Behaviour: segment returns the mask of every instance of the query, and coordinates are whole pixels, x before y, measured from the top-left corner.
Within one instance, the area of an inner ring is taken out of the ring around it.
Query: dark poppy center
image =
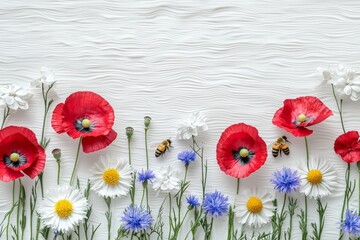
[[[9,167],[14,168],[18,168],[22,166],[22,165],[27,163],[27,160],[25,156],[21,154],[17,151],[12,151],[10,155],[10,156],[5,154],[3,157],[3,163]]]
[[[308,116],[303,113],[299,114],[292,122],[294,124],[298,127],[303,127],[307,126],[308,123],[313,120],[313,118]]]
[[[95,126],[91,121],[90,119],[86,118],[80,118],[82,119],[77,119],[74,124],[76,129],[81,132],[92,132]]]
[[[250,163],[250,161],[253,157],[255,153],[247,148],[241,146],[236,150],[232,150],[232,154],[235,160],[239,162],[241,165],[245,165]]]

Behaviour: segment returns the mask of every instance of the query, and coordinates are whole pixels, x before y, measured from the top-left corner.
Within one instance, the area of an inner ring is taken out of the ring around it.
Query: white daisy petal
[[[91,168],[92,177],[90,177],[91,189],[92,190],[102,197],[109,197],[113,198],[128,195],[130,189],[132,185],[133,179],[133,171],[131,166],[124,160],[117,160],[117,156],[101,156],[99,161]]]
[[[305,161],[301,161],[304,163],[299,167],[299,173],[301,177],[301,183],[300,192],[311,198],[317,199],[318,198],[322,198],[330,195],[335,190],[337,183],[337,178],[335,170],[332,167],[327,160],[318,158],[310,159],[310,160],[308,169]]]
[[[48,190],[47,195],[48,197],[43,200],[42,204],[40,204],[38,209],[37,209],[44,224],[45,225],[55,230],[65,233],[73,230],[77,226],[86,218],[86,214],[88,209],[88,203],[87,199],[83,196],[80,190],[71,188],[70,186],[60,186],[56,188]]]
[[[26,100],[30,98],[32,95],[28,90],[14,84],[13,84],[0,88],[0,105],[4,105],[13,110],[22,109],[26,110],[27,108],[28,110],[28,104]]]
[[[259,191],[255,189],[251,190],[247,189],[240,193],[235,205],[234,211],[239,223],[242,224],[246,224],[251,227],[259,227],[270,222],[272,215],[273,217],[273,212],[275,208],[272,202],[274,199],[273,195],[265,191]],[[249,200],[254,198],[257,200],[251,203]],[[249,209],[248,205],[254,207]]]

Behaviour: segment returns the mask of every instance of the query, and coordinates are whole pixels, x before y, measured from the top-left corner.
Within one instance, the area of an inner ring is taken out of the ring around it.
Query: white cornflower
[[[95,164],[91,169],[92,177],[90,177],[91,186],[92,184],[91,190],[95,191],[99,196],[104,197],[109,197],[114,198],[120,196],[125,196],[128,194],[132,184],[133,178],[132,172],[133,172],[132,168],[127,162],[123,160],[119,160],[114,156],[108,156],[104,157],[100,156],[100,161]]]
[[[63,233],[71,231],[77,226],[86,218],[86,214],[88,209],[88,204],[87,200],[83,195],[79,189],[75,189],[69,186],[61,186],[54,189],[50,189],[47,193],[48,197],[44,199],[42,203],[40,203],[37,210],[39,213],[44,225],[58,231]]]
[[[55,82],[56,82],[55,76],[53,72],[50,68],[45,67],[41,67],[40,72],[40,77],[32,81],[31,84],[34,87],[38,87],[42,84],[49,86]]]
[[[327,160],[321,159],[310,159],[309,164],[309,169],[307,166],[306,162],[302,160],[303,164],[299,167],[299,171],[301,182],[300,192],[311,198],[317,199],[318,198],[322,198],[327,196],[331,194],[331,192],[335,190],[337,183],[337,178],[335,170],[332,167]]]
[[[271,218],[273,215],[274,207],[272,202],[274,198],[269,192],[252,189],[246,189],[240,194],[236,202],[234,210],[237,219],[240,224],[246,224],[251,227],[259,227],[270,222]]]
[[[335,70],[330,68],[326,70],[319,68],[319,72],[321,70],[324,78],[324,81],[334,86],[334,89],[337,96],[342,99],[350,98],[352,101],[356,101],[360,99],[360,71],[353,70],[352,68],[339,64]]]
[[[11,84],[11,85],[0,87],[0,105],[4,105],[8,107],[13,110],[21,109],[26,110],[29,106],[27,101],[26,100],[30,98],[32,95],[29,91],[21,87],[14,84]]]
[[[194,136],[198,136],[199,132],[202,131],[207,131],[208,127],[206,123],[207,120],[206,115],[200,112],[195,112],[191,114],[190,114],[189,118],[177,128],[177,135],[178,139],[191,139],[193,135]]]
[[[178,173],[173,167],[169,165],[168,167],[162,167],[159,171],[155,172],[155,178],[153,181],[153,189],[156,191],[166,192],[170,192],[173,190],[179,190],[180,188],[180,179],[177,177]]]

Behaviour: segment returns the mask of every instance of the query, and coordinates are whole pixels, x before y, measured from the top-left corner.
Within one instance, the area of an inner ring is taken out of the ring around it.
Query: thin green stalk
[[[81,143],[82,141],[82,137],[80,137],[78,145],[77,150],[75,161],[75,162],[72,172],[70,180],[70,185],[74,184],[73,183],[74,178],[76,169],[78,162],[80,150]]]
[[[212,230],[213,226],[213,222],[214,218],[212,216],[210,224],[209,229],[207,229],[207,231],[205,235],[205,239],[208,240],[212,239],[211,238]]]
[[[340,103],[340,105],[337,98],[335,92],[333,84],[331,84],[332,86],[332,90],[334,98],[336,102],[337,107],[339,112],[341,123],[342,128],[343,132],[343,133],[347,133],[346,132],[343,119],[342,110],[342,105],[343,101],[341,98]]]
[[[147,210],[149,211],[150,210],[149,201],[149,192],[147,187],[146,189],[146,202]]]
[[[112,221],[111,223],[112,218],[111,207],[111,198],[109,197],[104,198],[105,201],[107,206],[107,213],[106,211],[105,215],[107,219],[107,224],[108,236],[108,240],[112,239],[111,238],[111,225]]]
[[[57,185],[61,184],[60,183],[60,172],[61,166],[60,165],[60,161],[57,161],[58,168],[57,175]]]
[[[20,238],[20,231],[19,227],[20,223],[20,211],[21,205],[20,203],[22,199],[21,200],[22,194],[22,183],[20,178],[19,181],[19,188],[18,203],[17,207],[16,224],[16,239],[19,240]]]
[[[143,189],[142,194],[140,205],[141,206],[142,206],[145,195],[146,188],[144,185]]]
[[[306,154],[307,167],[309,170],[309,150],[307,137],[305,136],[304,138],[305,140]]]
[[[305,221],[304,230],[302,238],[305,240],[307,239],[307,236],[308,232],[307,227],[308,213],[308,209],[307,196],[305,196]]]
[[[147,170],[149,170],[149,160],[148,149],[147,136],[148,128],[145,128],[145,143],[146,157],[146,162]]]
[[[345,175],[345,192],[344,196],[342,209],[341,212],[341,222],[343,222],[344,213],[346,204],[348,200],[349,187],[350,175],[350,163],[347,164],[347,169]],[[342,239],[343,233],[342,229],[340,227],[339,240]]]
[[[285,192],[284,197],[282,208],[279,216],[278,223],[278,239],[281,239],[282,231],[282,226],[285,219],[284,216],[284,211],[286,203],[287,194]]]
[[[238,195],[239,194],[240,184],[240,178],[237,178],[237,189],[236,194]]]
[[[128,139],[128,161],[130,166],[131,164],[131,145],[130,147],[131,142],[131,138],[129,136]]]
[[[232,207],[230,204],[229,211],[228,227],[227,240],[232,240],[233,234],[233,233],[234,225],[233,227],[234,221],[234,214],[232,208]]]
[[[10,114],[10,109],[11,108],[8,107],[4,108],[3,120],[1,126],[1,130],[4,126],[6,121]]]
[[[15,205],[15,181],[13,181],[12,196],[12,207],[8,214],[8,217],[6,229],[6,239],[9,239],[9,228],[11,221],[11,215],[14,209]]]
[[[172,204],[171,195],[172,194],[168,193],[169,201],[169,229],[168,238],[169,240],[171,235],[172,229],[172,227],[173,225],[171,216],[172,212]]]

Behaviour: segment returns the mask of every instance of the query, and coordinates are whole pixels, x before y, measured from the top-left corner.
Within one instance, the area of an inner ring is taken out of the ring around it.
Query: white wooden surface
[[[360,30],[360,6],[357,0],[333,1],[250,1],[197,1],[193,0],[175,1],[156,0],[152,1],[106,1],[102,0],[86,1],[11,1],[1,0],[0,7],[0,84],[15,83],[26,85],[37,76],[41,65],[54,69],[57,80],[58,102],[62,102],[70,93],[80,90],[90,90],[99,93],[111,103],[116,112],[116,122],[114,128],[119,134],[118,139],[107,149],[91,154],[81,154],[78,175],[84,185],[89,175],[88,169],[102,154],[113,153],[122,158],[127,158],[127,148],[124,127],[131,126],[135,128],[133,143],[133,160],[135,168],[142,169],[145,165],[143,118],[146,114],[153,118],[149,132],[149,142],[157,142],[169,137],[174,138],[174,150],[162,159],[157,159],[151,154],[151,167],[155,169],[164,164],[173,164],[182,169],[181,164],[176,158],[178,152],[187,148],[188,142],[175,140],[177,124],[192,111],[201,110],[208,114],[209,131],[201,136],[199,140],[204,146],[209,165],[208,191],[217,189],[228,195],[232,202],[235,195],[236,181],[222,173],[217,166],[215,155],[216,143],[222,131],[232,123],[245,122],[258,128],[261,135],[268,144],[284,132],[272,125],[271,120],[275,111],[282,106],[283,99],[306,95],[315,95],[324,101],[334,112],[334,116],[314,127],[314,134],[309,137],[311,156],[323,156],[333,163],[339,175],[339,187],[332,197],[327,199],[328,205],[324,239],[336,239],[344,182],[343,177],[346,165],[333,153],[333,141],[341,132],[340,121],[329,86],[318,86],[320,77],[315,68],[341,63],[360,68]],[[284,166],[295,166],[306,157],[302,138],[291,137],[291,158],[274,159],[270,156],[265,165],[256,173],[241,181],[241,188],[256,186],[272,189],[269,179],[273,171]],[[46,135],[51,137],[45,174],[45,184],[47,188],[55,185],[56,164],[51,155],[51,150],[56,147],[63,149],[63,183],[68,182],[76,150],[76,143],[66,135],[57,135],[48,123]],[[43,108],[39,91],[35,91],[28,111],[20,111],[10,117],[7,125],[25,125],[40,135]],[[359,130],[360,103],[347,102],[344,108],[345,128]],[[0,211],[2,216],[10,206],[12,184],[0,183]],[[105,203],[97,196],[91,193],[91,201],[94,205],[93,223],[105,222]],[[196,162],[190,169],[191,192],[200,194],[200,163]],[[122,211],[129,202],[128,198],[116,200],[113,210],[113,229],[115,234]],[[217,219],[212,239],[224,239],[223,233],[226,229],[226,219]],[[151,192],[151,205],[155,212],[164,196]],[[317,220],[314,201],[310,201],[309,222]],[[106,224],[101,225],[96,239],[103,239],[106,234]],[[296,220],[293,239],[301,238]],[[33,182],[26,178],[25,183],[29,190]],[[352,168],[352,177],[357,177],[357,169]],[[352,207],[357,208],[356,196],[352,202]]]

